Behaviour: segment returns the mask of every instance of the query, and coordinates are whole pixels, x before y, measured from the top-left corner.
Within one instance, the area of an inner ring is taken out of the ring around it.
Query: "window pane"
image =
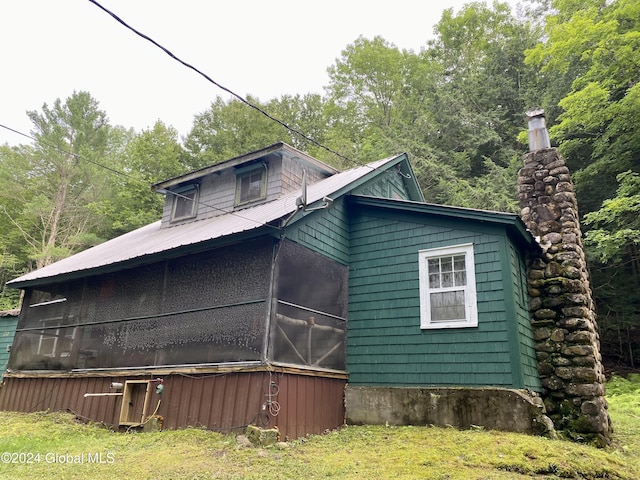
[[[346,318],[348,306],[348,268],[339,263],[291,241],[285,241],[278,254],[277,261],[277,299],[316,311]],[[295,316],[292,312],[288,312],[280,307],[279,313],[290,316]],[[307,275],[306,272],[313,272],[313,275]],[[264,285],[269,285],[267,280]]]
[[[297,308],[279,304],[277,312],[273,319],[271,340],[273,360],[285,363],[343,370],[347,367],[345,361],[346,355],[346,322],[319,314],[309,312],[302,308]],[[280,313],[284,311],[288,314]]]
[[[253,304],[224,307],[209,310],[179,313],[167,316],[76,327],[17,332],[14,344],[16,353],[12,354],[10,368],[30,370],[64,370],[72,368],[108,368],[246,361],[255,361],[261,358],[264,332],[265,302]]]
[[[264,347],[265,325],[272,265],[273,242],[266,238],[258,241],[243,242],[233,246],[103,275],[59,285],[60,292],[34,291],[24,317],[16,334],[11,360],[11,369],[65,370],[72,368],[109,368],[260,360]],[[332,294],[335,305],[338,295]],[[75,328],[69,324],[83,324]],[[346,310],[346,295],[343,303]],[[343,276],[346,285],[346,271]]]
[[[453,266],[452,257],[444,257],[440,259],[442,271],[445,272],[450,272],[453,270]]]
[[[262,179],[262,171],[254,172],[250,173],[249,186],[249,196],[252,198],[257,198],[260,196]]]
[[[264,170],[258,169],[247,173],[241,176],[239,182],[240,183],[239,202],[242,203],[248,202],[262,197],[263,176]]]
[[[245,176],[241,178],[240,195],[240,202],[245,202],[247,201],[251,198],[249,194],[250,187],[249,189],[250,181],[249,176]]]
[[[428,270],[430,274],[436,274],[440,272],[440,266],[439,259],[435,258],[436,259],[429,259],[428,262]]]
[[[287,363],[345,370],[346,352],[346,319],[348,303],[348,269],[343,265],[293,242],[284,241],[277,257],[277,293],[278,305],[276,314],[271,324],[270,349],[273,360]],[[310,276],[305,272],[315,272]]]
[[[431,322],[460,321],[465,321],[465,307],[464,290],[457,291],[436,293],[430,293],[431,309]]]
[[[174,198],[174,213],[173,218],[176,219],[186,217],[190,217],[194,215],[194,201],[196,193],[196,190],[176,194]]]
[[[478,325],[475,279],[473,245],[469,244],[440,247],[420,251],[419,257],[421,262],[419,266],[420,282],[421,328],[450,328],[472,327]]]

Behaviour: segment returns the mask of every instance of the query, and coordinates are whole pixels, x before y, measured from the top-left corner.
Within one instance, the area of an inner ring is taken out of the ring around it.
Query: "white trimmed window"
[[[419,251],[419,272],[420,294],[421,328],[425,329],[446,328],[475,327],[478,323],[473,244],[464,244],[455,246],[423,250]]]

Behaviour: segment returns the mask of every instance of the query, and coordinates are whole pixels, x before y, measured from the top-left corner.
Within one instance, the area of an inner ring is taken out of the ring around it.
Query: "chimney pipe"
[[[536,108],[525,112],[528,117],[528,129],[529,151],[532,152],[543,149],[551,148],[549,136],[546,126],[543,108]]]

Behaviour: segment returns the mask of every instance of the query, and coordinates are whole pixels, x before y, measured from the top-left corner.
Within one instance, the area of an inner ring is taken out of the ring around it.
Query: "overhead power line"
[[[269,119],[280,125],[295,135],[320,148],[348,162],[358,166],[364,166],[375,170],[372,166],[355,161],[308,136],[302,132],[270,114],[259,106],[249,101],[237,93],[215,81],[211,77],[192,65],[183,60],[174,54],[168,49],[147,35],[132,27],[113,12],[94,0],[88,0],[109,15],[126,28],[142,38],[148,41],[185,67],[192,70],[217,87],[233,96],[242,103],[255,110]],[[126,173],[87,158],[73,152],[68,151],[2,124],[0,127],[36,142],[54,149],[59,152],[87,162],[118,175],[151,188],[150,184]],[[280,230],[269,224],[245,217],[235,212],[225,210],[198,200],[198,204],[206,207],[272,228]],[[179,197],[188,198],[178,193],[166,190],[166,193]]]
[[[141,181],[125,173],[108,166],[81,156],[78,154],[65,150],[29,135],[4,125],[0,123],[0,127],[1,127],[12,132],[56,150],[57,151],[64,154],[71,155],[76,159],[80,159],[118,175],[138,181]]]
[[[89,159],[78,154],[61,148],[45,141],[24,133],[2,124],[0,124],[0,127],[22,136],[42,145],[53,149],[63,154],[73,156],[75,159],[84,161],[115,174],[145,186],[151,189],[151,184],[138,178],[98,162]],[[279,230],[279,228],[264,222],[252,219],[239,214],[233,211],[229,211],[206,203],[199,200],[196,203],[205,207],[249,221],[253,222],[257,224]],[[189,200],[191,199],[179,193],[168,190],[164,193]]]
[[[183,60],[155,40],[131,26],[118,16],[95,0],[88,0],[92,3],[115,19],[119,23],[139,36],[163,51],[173,59],[187,68],[192,70],[206,79],[206,80],[234,97],[244,104],[277,123],[294,134],[320,148],[346,161],[360,166],[364,166],[364,164],[357,162],[338,152],[322,144],[298,130],[292,127],[283,121],[273,116],[257,105],[249,101],[237,93],[215,81],[211,77],[194,66]]]

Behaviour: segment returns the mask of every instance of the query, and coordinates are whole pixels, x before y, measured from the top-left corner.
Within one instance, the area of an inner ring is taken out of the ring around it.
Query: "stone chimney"
[[[611,431],[604,386],[605,377],[601,359],[599,336],[582,241],[574,185],[564,160],[555,148],[551,148],[542,108],[528,112],[530,152],[524,156],[524,166],[519,172],[518,186],[521,217],[529,230],[538,239],[543,253],[530,257],[528,264],[528,282],[530,297],[530,308],[540,377],[543,388],[542,396],[549,416],[557,429],[579,441],[594,442],[601,446],[609,443]]]

